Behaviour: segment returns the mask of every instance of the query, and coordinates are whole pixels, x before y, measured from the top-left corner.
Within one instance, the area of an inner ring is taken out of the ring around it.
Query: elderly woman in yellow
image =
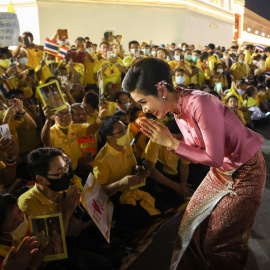
[[[227,89],[228,88],[228,84],[226,76],[224,74],[224,65],[222,63],[218,63],[214,69],[214,73],[211,77],[210,83],[210,87],[213,88],[215,87],[216,83],[221,83],[223,91]]]
[[[156,50],[157,52],[157,58],[161,59],[167,62],[166,57],[167,59],[168,54],[167,50],[165,48],[161,47],[160,47]]]
[[[234,62],[231,67],[230,70],[230,75],[234,76],[232,78],[235,82],[246,76],[248,74],[248,70],[247,65],[248,64],[244,63],[245,58],[245,54],[244,53],[240,53],[238,57],[238,61]]]
[[[97,72],[102,68],[104,92],[106,90],[105,87],[108,82],[114,82],[118,85],[118,89],[121,89],[121,73],[126,73],[126,68],[123,63],[122,59],[118,57],[111,56],[111,54],[107,54],[110,50],[110,44],[107,42],[102,42],[100,45],[100,52],[98,55],[98,60],[95,65],[94,69],[94,73],[97,79]],[[106,92],[104,93],[107,94]]]

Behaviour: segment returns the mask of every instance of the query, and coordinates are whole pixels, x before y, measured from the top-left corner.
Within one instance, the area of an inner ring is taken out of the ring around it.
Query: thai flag
[[[44,50],[44,51],[48,53],[56,56],[58,54],[60,45],[56,42],[48,39],[45,39]]]
[[[64,59],[66,54],[68,50],[69,49],[63,46],[61,46],[59,52],[57,56],[59,58]]]
[[[264,51],[264,47],[263,46],[258,44],[257,46],[256,44],[255,50],[259,50],[257,51],[263,52]]]

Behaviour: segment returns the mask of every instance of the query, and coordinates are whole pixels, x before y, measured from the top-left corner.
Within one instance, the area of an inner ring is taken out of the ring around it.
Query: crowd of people
[[[222,100],[236,115],[240,120],[238,124],[255,130],[261,125],[267,125],[270,108],[270,47],[266,47],[263,53],[250,44],[243,48],[233,41],[230,48],[217,47],[213,44],[197,49],[191,44],[154,45],[147,42],[129,41],[128,52],[124,52],[121,36],[113,36],[112,32],[106,32],[99,45],[95,44],[87,37],[78,37],[73,46],[57,31],[50,39],[69,49],[64,59],[60,59],[54,55],[43,52],[43,46],[35,45],[32,33],[24,32],[21,37],[22,45],[17,47],[12,51],[7,48],[0,48],[0,124],[9,126],[11,137],[7,138],[2,134],[0,142],[0,265],[4,270],[16,269],[17,264],[22,269],[108,269],[118,268],[122,255],[113,256],[111,250],[125,242],[132,241],[139,231],[151,225],[157,218],[168,214],[168,209],[179,206],[190,198],[208,171],[209,167],[182,159],[147,137],[141,130],[140,119],[145,116],[166,126],[174,138],[181,141],[183,137],[174,118],[173,114],[169,113],[161,120],[143,110],[141,106],[132,99],[129,93],[122,91],[122,82],[129,68],[143,58],[160,58],[170,66],[172,79],[175,87],[205,91]],[[111,230],[112,238],[116,239],[108,248],[103,237],[87,214],[79,217],[76,215],[83,187],[90,172],[114,204],[113,223]],[[42,263],[46,250],[41,240],[29,235],[28,216],[51,215],[56,213],[62,213],[64,229],[67,243],[68,259],[46,263]],[[66,102],[67,108],[56,111],[51,108],[50,103],[44,104],[36,89],[39,86],[57,80]],[[98,82],[98,73],[102,73],[103,83]]]

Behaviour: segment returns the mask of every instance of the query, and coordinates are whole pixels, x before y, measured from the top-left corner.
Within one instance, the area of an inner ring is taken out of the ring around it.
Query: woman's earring
[[[165,96],[163,95],[162,97],[164,102],[168,101],[167,100]]]

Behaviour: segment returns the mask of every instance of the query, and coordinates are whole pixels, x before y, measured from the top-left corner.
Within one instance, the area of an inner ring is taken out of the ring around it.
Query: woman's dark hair
[[[158,92],[156,84],[163,80],[167,82],[166,87],[169,92],[173,92],[174,88],[172,80],[171,68],[166,62],[160,59],[156,58],[146,58],[139,61],[130,67],[123,81],[122,86],[125,92],[131,93],[136,90],[142,93],[147,96],[150,95],[154,96],[158,96]]]
[[[221,98],[218,92],[212,89],[209,89],[211,90],[205,91],[205,92],[210,94],[216,97],[220,100],[221,100]]]
[[[130,122],[134,122],[137,118],[137,114],[138,112],[142,112],[142,108],[139,106],[130,106],[128,109],[128,113],[130,117]]]
[[[116,101],[119,100],[119,99],[121,95],[128,95],[129,99],[130,98],[130,94],[126,92],[118,92],[116,96]]]
[[[238,103],[238,98],[234,95],[232,95],[228,97],[226,102],[228,103],[231,98],[234,98]]]
[[[17,204],[17,199],[13,196],[10,194],[0,194],[0,234],[2,233],[1,228],[6,219],[7,212],[13,207]]]
[[[135,44],[139,46],[140,48],[140,45],[138,41],[134,40],[132,42],[131,40],[128,44],[129,49],[130,49],[132,44]]]
[[[59,156],[63,156],[63,152],[59,148],[55,147],[48,147],[44,148],[39,148],[32,151],[28,154],[27,159],[28,170],[31,176],[32,180],[36,180],[36,175],[47,176],[47,174],[50,169],[50,163],[55,157]]]
[[[252,95],[256,90],[257,89],[253,86],[249,86],[246,91],[247,95],[247,97],[251,97]]]
[[[162,47],[158,47],[156,51],[159,51],[160,50],[164,52],[167,57],[167,55],[168,54],[166,50],[166,49]]]
[[[262,84],[260,84],[257,88],[258,91],[263,90],[263,91],[266,90],[266,85]]]
[[[209,55],[209,53],[207,52],[203,52],[200,57],[200,60],[203,61],[204,59],[208,59]]]
[[[165,125],[169,130],[171,134],[181,134],[181,132],[175,120],[175,118],[170,118],[172,119],[169,119]]]
[[[101,147],[105,144],[107,140],[107,136],[111,136],[113,135],[114,125],[115,123],[119,122],[119,118],[118,117],[114,117],[110,116],[111,117],[107,117],[103,120],[99,130],[99,134],[101,145],[100,145]]]
[[[97,110],[98,108],[99,102],[99,98],[98,94],[92,92],[88,92],[90,93],[85,94],[85,103],[90,104],[88,105],[92,106],[93,109]]]
[[[120,110],[118,110],[116,111],[110,116],[118,118],[119,121],[121,121],[121,116],[127,116],[127,112]]]
[[[11,58],[12,56],[12,55],[8,48],[4,47],[5,48],[0,48],[0,59],[2,59],[6,53],[7,57],[7,58]]]

